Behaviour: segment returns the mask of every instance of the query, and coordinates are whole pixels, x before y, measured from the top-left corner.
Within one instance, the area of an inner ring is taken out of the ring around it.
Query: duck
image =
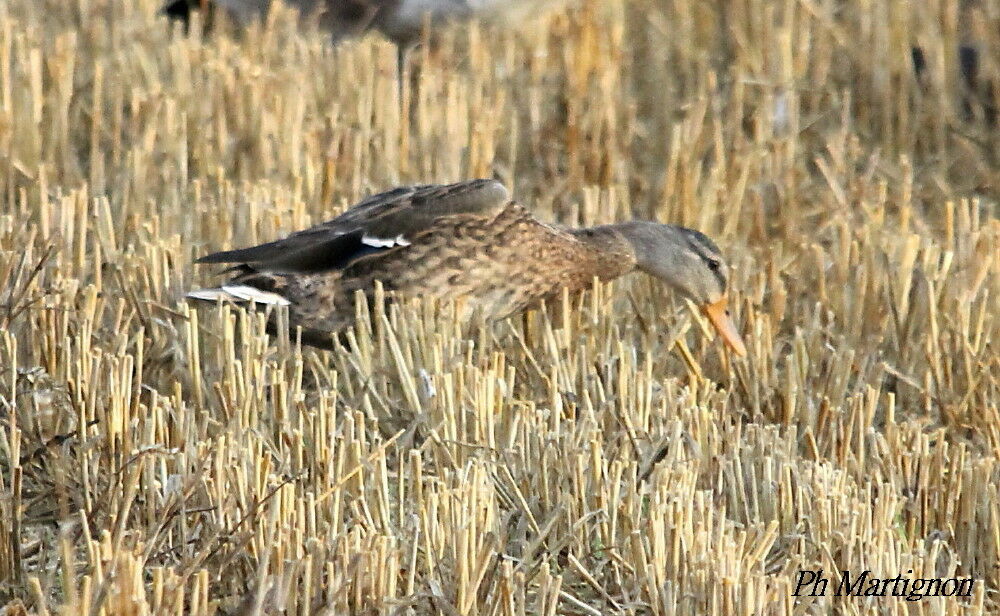
[[[265,244],[211,253],[196,260],[197,264],[228,264],[229,279],[219,287],[190,291],[188,299],[287,308],[290,334],[315,347],[332,348],[333,338],[354,322],[356,295],[360,292],[371,302],[377,297],[428,297],[457,302],[463,319],[479,314],[487,320],[500,320],[560,298],[565,290],[575,294],[591,287],[595,278],[606,282],[634,272],[646,273],[697,305],[733,354],[746,356],[746,347],[728,309],[730,271],[717,245],[702,232],[680,226],[640,220],[572,229],[542,222],[515,199],[504,184],[494,179],[474,179],[451,184],[403,186],[368,197],[333,219]],[[385,293],[375,293],[380,283]]]

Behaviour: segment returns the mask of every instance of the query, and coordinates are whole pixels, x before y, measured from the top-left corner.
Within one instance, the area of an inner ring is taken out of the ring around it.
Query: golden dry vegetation
[[[586,1],[538,18],[518,29],[447,28],[415,54],[399,101],[393,47],[374,36],[333,48],[324,36],[281,11],[264,27],[186,36],[156,15],[158,0],[6,0],[0,6],[0,593],[10,615],[24,608],[40,614],[984,614],[998,609],[1000,586],[1000,318],[1000,133],[978,101],[964,107],[957,46],[973,40],[982,52],[979,79],[1000,85],[1000,4],[888,0]],[[226,307],[189,306],[180,298],[189,287],[214,284],[216,271],[190,264],[204,252],[259,242],[330,217],[367,194],[399,184],[452,181],[477,176],[498,176],[545,219],[573,225],[645,217],[697,227],[718,239],[734,266],[735,314],[748,340],[749,358],[731,360],[698,314],[641,275],[527,317],[485,326],[455,323],[447,306],[409,304],[366,316],[352,334],[353,348],[325,353],[266,338],[262,317]],[[972,598],[791,598],[800,569],[976,578]],[[912,45],[925,50],[926,72],[914,74]]]

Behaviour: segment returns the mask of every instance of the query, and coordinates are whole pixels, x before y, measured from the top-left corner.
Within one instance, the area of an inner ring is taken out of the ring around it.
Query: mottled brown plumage
[[[474,180],[455,184],[399,188],[370,197],[334,219],[276,241],[248,248],[215,253],[197,260],[201,263],[236,263],[235,276],[220,289],[192,292],[192,298],[210,300],[222,298],[288,306],[291,326],[303,328],[306,341],[315,344],[352,323],[356,291],[372,296],[378,280],[391,295],[434,297],[444,300],[460,300],[467,316],[477,313],[488,319],[500,319],[560,296],[564,288],[573,293],[589,287],[595,278],[607,281],[638,269],[651,273],[700,304],[735,351],[745,352],[735,328],[724,311],[727,294],[726,269],[713,242],[695,230],[649,222],[633,222],[579,229],[565,229],[539,222],[525,208],[511,200],[506,188],[494,180]]]

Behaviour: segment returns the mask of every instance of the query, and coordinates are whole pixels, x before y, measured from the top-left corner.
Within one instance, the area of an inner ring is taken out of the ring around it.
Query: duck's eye
[[[718,260],[710,259],[707,261],[707,265],[711,271],[718,271],[721,266],[721,262]]]

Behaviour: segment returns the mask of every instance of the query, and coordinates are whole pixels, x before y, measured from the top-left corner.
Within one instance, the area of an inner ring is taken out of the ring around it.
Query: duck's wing
[[[443,217],[461,215],[493,217],[510,203],[510,193],[502,183],[487,178],[446,185],[429,185],[402,187],[369,197],[332,220],[292,234],[283,239],[247,248],[214,253],[200,258],[197,263],[231,263],[245,265],[257,271],[283,274],[312,273],[341,269],[360,258],[385,251],[408,246],[419,237],[433,231],[436,222]]]

